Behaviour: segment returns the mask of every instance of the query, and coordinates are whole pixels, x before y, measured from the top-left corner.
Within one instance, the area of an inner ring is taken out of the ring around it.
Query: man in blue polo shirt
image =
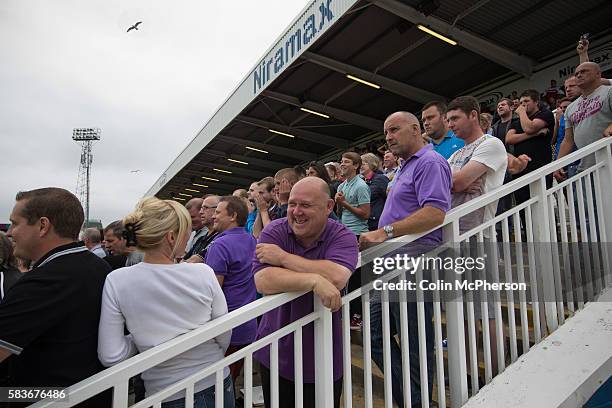
[[[464,141],[457,137],[452,130],[449,130],[446,118],[447,107],[445,103],[440,101],[433,101],[426,104],[422,110],[422,120],[426,135],[429,137],[435,151],[447,159],[457,150],[464,146]]]
[[[341,292],[357,265],[358,249],[354,234],[342,224],[328,218],[335,202],[330,198],[329,186],[322,179],[315,177],[306,177],[295,184],[290,193],[287,217],[272,221],[263,231],[259,239],[253,264],[253,271],[258,291],[266,295],[284,292],[311,291],[320,298],[324,306],[337,311],[332,314],[333,351],[334,406],[339,408],[342,389],[343,366],[342,361],[342,334],[340,309],[341,303]],[[264,314],[258,327],[258,339],[262,338],[313,312],[313,293],[308,293],[296,299]],[[294,335],[290,334],[278,339],[278,382],[279,400],[284,408],[294,406],[295,385],[294,352]],[[313,324],[302,327],[303,403],[303,407],[315,407],[315,387],[314,334]],[[253,357],[261,363],[260,372],[266,407],[270,407],[270,350],[269,346],[255,352]]]

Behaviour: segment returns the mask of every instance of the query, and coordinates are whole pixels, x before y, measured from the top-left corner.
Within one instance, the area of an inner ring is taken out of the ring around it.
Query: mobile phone
[[[589,39],[590,33],[585,33],[583,34],[582,34],[579,41],[582,43],[583,43]]]

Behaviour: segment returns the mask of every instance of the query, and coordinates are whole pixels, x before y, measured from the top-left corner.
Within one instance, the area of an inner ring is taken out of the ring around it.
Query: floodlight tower
[[[74,128],[72,139],[82,145],[76,193],[84,207],[85,213],[85,226],[89,220],[89,205],[91,168],[93,159],[92,148],[93,142],[101,139],[101,130],[98,128]]]

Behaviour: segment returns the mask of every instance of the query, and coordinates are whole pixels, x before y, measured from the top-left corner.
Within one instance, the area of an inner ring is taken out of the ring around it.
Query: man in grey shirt
[[[563,157],[571,152],[574,142],[579,149],[604,137],[612,136],[612,86],[601,85],[601,71],[598,65],[592,62],[586,62],[579,65],[575,72],[577,84],[583,94],[568,106],[565,112],[565,137],[560,147],[558,158]],[[591,155],[582,159],[579,169],[584,169],[594,164],[594,156]],[[558,181],[566,180],[567,176],[561,168],[553,174]]]

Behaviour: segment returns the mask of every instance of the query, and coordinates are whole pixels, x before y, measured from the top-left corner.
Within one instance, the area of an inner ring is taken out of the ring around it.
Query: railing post
[[[451,407],[456,408],[461,407],[468,399],[466,355],[464,328],[464,321],[463,298],[460,288],[452,292],[450,297],[446,303],[446,326],[448,343],[447,346],[448,354],[449,376]],[[458,226],[458,220],[443,227],[443,241],[450,244],[454,247],[459,244],[457,241],[459,233]],[[445,279],[450,282],[455,282],[456,276],[450,276]],[[454,275],[456,272],[447,270],[446,274]],[[441,347],[440,343],[435,347]],[[457,250],[453,247],[452,251]]]
[[[612,242],[612,211],[606,210],[609,203],[612,203],[612,145],[608,144],[605,147],[595,152],[596,163],[605,163],[605,166],[600,169],[600,176],[598,177],[599,185],[595,186],[599,202],[596,202],[598,216],[603,218],[603,225],[600,225],[600,240],[604,248],[604,280],[606,287],[612,286],[612,259],[610,259],[610,242]]]
[[[129,379],[122,379],[119,383],[114,386],[113,391],[113,407],[120,408],[124,408],[128,407],[128,395],[129,389],[128,385]]]
[[[550,244],[551,240],[551,232],[546,193],[546,181],[545,177],[541,177],[529,185],[531,198],[537,197],[538,201],[532,205],[532,212],[534,245],[541,250],[536,250],[536,268],[537,276],[541,278],[539,284],[542,291],[545,309],[546,322],[549,334],[558,328],[558,324],[555,283],[552,262],[552,252]],[[533,299],[534,303],[539,299]]]
[[[317,408],[332,408],[334,405],[333,394],[333,343],[332,314],[330,310],[324,306],[318,296],[313,294],[314,312],[318,314],[317,319],[313,322],[314,326],[314,335],[315,343],[314,348],[315,356],[315,369],[316,373],[315,380],[315,390],[316,404]]]

